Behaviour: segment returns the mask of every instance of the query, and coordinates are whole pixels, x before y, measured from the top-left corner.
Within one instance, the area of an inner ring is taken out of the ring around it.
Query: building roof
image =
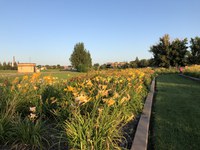
[[[36,66],[36,63],[18,63],[18,66]]]

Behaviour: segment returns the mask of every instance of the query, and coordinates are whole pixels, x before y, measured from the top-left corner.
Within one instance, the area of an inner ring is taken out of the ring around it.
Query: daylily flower
[[[89,101],[88,97],[82,94],[74,99],[76,100],[74,101],[79,102],[79,104],[83,103],[87,103]]]
[[[30,112],[34,113],[35,111],[36,113],[36,107],[31,107],[29,108]]]
[[[30,116],[29,116],[31,120],[35,120],[37,117],[37,115],[33,113],[30,113]]]
[[[111,106],[116,102],[112,99],[108,100],[106,103],[109,105],[107,106]]]

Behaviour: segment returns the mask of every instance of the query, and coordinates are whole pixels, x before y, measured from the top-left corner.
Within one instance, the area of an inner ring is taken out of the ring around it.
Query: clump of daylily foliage
[[[200,65],[194,65],[190,66],[187,66],[183,69],[183,73],[187,75],[195,77],[200,78]]]
[[[153,77],[154,71],[149,68],[144,69],[137,69],[117,70],[99,71],[91,72],[84,76],[68,79],[70,80],[58,80],[57,78],[49,76],[42,77],[39,73],[34,74],[31,76],[25,76],[22,78],[16,78],[12,81],[5,81],[0,84],[0,148],[19,149],[80,149],[85,150],[89,149],[93,150],[120,149],[120,143],[123,138],[122,127],[130,121],[134,119],[143,108],[144,98],[146,97],[150,83]]]

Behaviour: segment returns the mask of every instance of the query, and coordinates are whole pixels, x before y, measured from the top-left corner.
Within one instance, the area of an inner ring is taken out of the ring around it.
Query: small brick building
[[[34,73],[36,70],[36,64],[34,63],[19,63],[18,66],[18,72],[21,73]]]

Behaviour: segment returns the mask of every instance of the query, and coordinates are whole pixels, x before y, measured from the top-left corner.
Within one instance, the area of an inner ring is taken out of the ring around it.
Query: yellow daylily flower
[[[83,104],[88,102],[90,99],[88,99],[88,97],[82,94],[81,95],[75,98],[75,101],[79,103],[80,104],[82,104],[83,102]]]
[[[111,99],[106,102],[108,105],[108,106],[112,106],[115,102],[115,100]]]

